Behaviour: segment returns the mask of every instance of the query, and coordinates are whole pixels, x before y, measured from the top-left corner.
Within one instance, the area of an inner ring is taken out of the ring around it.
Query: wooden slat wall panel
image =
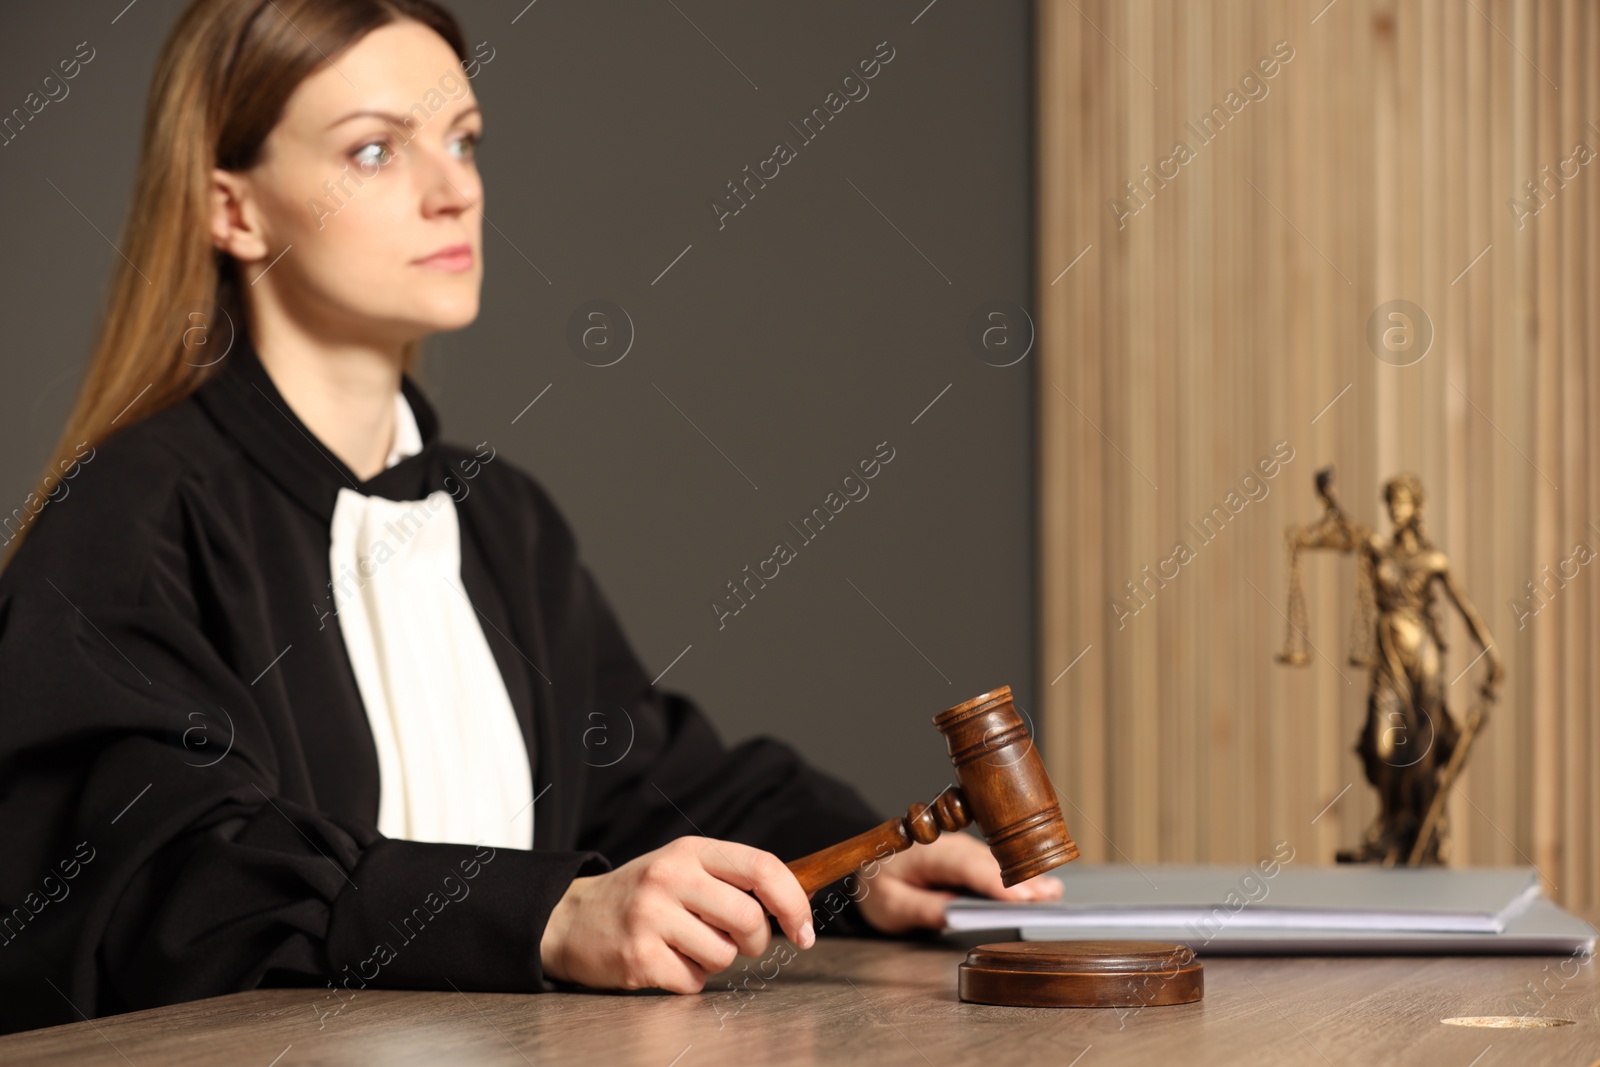
[[[1583,143],[1600,152],[1600,11],[1580,0],[1340,0],[1325,9],[1315,0],[1038,0],[1041,690],[1046,759],[1067,801],[1068,822],[1089,861],[1255,862],[1285,838],[1316,864],[1356,841],[1377,807],[1351,748],[1365,716],[1366,675],[1347,664],[1355,561],[1320,553],[1306,562],[1313,665],[1298,672],[1276,665],[1286,606],[1284,526],[1317,516],[1312,474],[1331,462],[1346,510],[1386,531],[1380,485],[1404,469],[1424,479],[1428,527],[1487,620],[1508,663],[1508,684],[1449,810],[1455,863],[1538,865],[1554,895],[1575,907],[1600,907],[1600,724],[1600,560],[1579,569],[1520,630],[1514,607],[1582,541],[1600,552],[1600,366],[1600,160],[1587,164],[1520,228],[1507,203]],[[1379,304],[1399,297],[1420,304],[1433,320],[1432,350],[1409,368],[1381,363],[1365,344],[1366,319]],[[1295,458],[1209,543],[1191,530],[1282,439]],[[1281,39],[1295,55],[1209,143],[1193,128]],[[1452,679],[1476,654],[1463,625],[1443,606]],[[1180,139],[1195,153],[1172,179],[1146,176]],[[1481,663],[1450,688],[1452,712],[1463,716],[1482,673]],[[1196,554],[1170,581],[1152,575],[1181,538]],[[1120,221],[1110,202],[1132,203],[1130,182],[1145,184],[1142,207]]]

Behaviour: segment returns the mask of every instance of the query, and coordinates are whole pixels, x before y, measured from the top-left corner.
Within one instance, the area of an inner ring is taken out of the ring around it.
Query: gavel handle
[[[931,805],[919,802],[911,805],[904,816],[892,819],[844,841],[787,863],[809,898],[818,891],[874,860],[880,860],[911,847],[915,843],[930,843],[942,833],[959,829],[972,821],[960,788],[952,786],[943,790]]]

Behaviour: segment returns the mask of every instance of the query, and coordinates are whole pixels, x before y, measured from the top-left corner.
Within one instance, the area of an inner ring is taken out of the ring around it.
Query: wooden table
[[[1093,1067],[1103,1064],[1445,1064],[1460,1067],[1536,1064],[1592,1064],[1600,1059],[1600,985],[1594,964],[1568,965],[1569,981],[1557,977],[1563,957],[1212,958],[1205,960],[1205,998],[1194,1004],[1146,1009],[1024,1009],[963,1004],[956,997],[956,968],[970,945],[1011,936],[993,931],[928,942],[825,940],[780,968],[775,950],[765,957],[770,981],[749,980],[752,996],[733,1000],[726,982],[756,972],[759,961],[740,960],[697,997],[656,993],[518,995],[446,992],[358,991],[336,1016],[314,990],[266,989],[0,1038],[0,1064],[241,1065],[248,1067],[412,1063],[674,1067],[869,1063],[874,1067],[1030,1064]],[[1441,1023],[1447,1017],[1510,1015],[1572,1020],[1572,1025],[1514,1029],[1465,1028]],[[1543,1007],[1528,999],[1526,983],[1548,983]]]

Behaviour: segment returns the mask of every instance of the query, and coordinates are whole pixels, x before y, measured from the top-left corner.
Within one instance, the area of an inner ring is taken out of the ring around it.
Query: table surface
[[[1593,965],[1559,957],[1204,957],[1205,997],[1194,1004],[1136,1009],[1032,1009],[964,1004],[956,994],[957,967],[971,945],[1008,938],[1009,932],[992,931],[927,941],[825,939],[803,953],[778,938],[762,960],[741,959],[694,997],[654,993],[521,994],[359,990],[339,1007],[313,990],[259,990],[0,1038],[0,1063],[98,1065],[246,1065],[250,1067],[418,1063],[680,1067],[717,1064],[871,1063],[873,1067],[1031,1064],[1091,1067],[1112,1063],[1433,1064],[1486,1067],[1502,1064],[1594,1064],[1600,1060],[1600,984]],[[1509,1029],[1446,1025],[1444,1018],[1523,1016],[1572,1024]],[[729,993],[734,980],[744,981],[748,995]],[[1545,989],[1536,1001],[1528,985]]]

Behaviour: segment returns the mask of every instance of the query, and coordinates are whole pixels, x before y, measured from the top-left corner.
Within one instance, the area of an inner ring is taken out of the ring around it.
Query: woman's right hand
[[[778,918],[784,933],[803,950],[815,942],[808,898],[793,873],[772,853],[734,842],[701,837],[682,837],[602,875],[575,878],[550,915],[539,945],[543,972],[549,977],[601,989],[657,988],[680,993],[698,993],[710,975],[727,968],[739,954],[757,958],[766,952],[770,939],[767,911]]]

